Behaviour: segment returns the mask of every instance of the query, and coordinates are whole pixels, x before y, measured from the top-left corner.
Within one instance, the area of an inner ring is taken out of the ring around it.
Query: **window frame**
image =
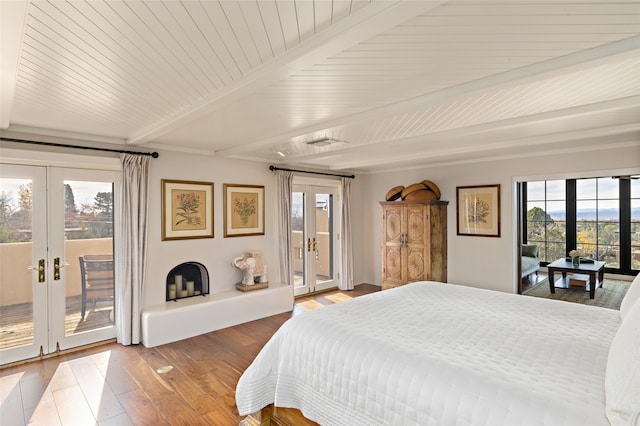
[[[614,274],[627,275],[636,275],[640,270],[632,268],[632,243],[631,232],[632,228],[631,195],[631,179],[621,176],[586,176],[575,178],[560,177],[556,178],[549,177],[534,179],[522,180],[522,217],[520,218],[522,230],[521,235],[522,243],[528,243],[527,184],[531,182],[550,181],[564,180],[566,187],[565,197],[566,211],[565,256],[573,248],[577,247],[578,222],[577,217],[577,181],[583,179],[618,178],[619,198],[619,255],[618,259],[619,267],[615,268],[605,266],[605,272]],[[549,261],[542,261],[541,266],[549,265]],[[546,251],[547,238],[545,233],[545,247],[540,248]],[[548,200],[545,186],[545,207]],[[596,227],[601,223],[596,215]],[[596,192],[596,203],[600,200]],[[596,247],[600,246],[596,240]],[[634,172],[633,176],[638,177]]]

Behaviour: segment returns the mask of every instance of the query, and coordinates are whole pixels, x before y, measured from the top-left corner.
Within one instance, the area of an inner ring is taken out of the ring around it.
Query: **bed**
[[[437,282],[420,282],[356,298],[291,318],[274,334],[239,380],[236,391],[236,401],[240,415],[273,412],[273,406],[294,409],[309,420],[325,425],[637,425],[640,414],[640,279],[636,278],[619,311],[572,303],[523,296]]]

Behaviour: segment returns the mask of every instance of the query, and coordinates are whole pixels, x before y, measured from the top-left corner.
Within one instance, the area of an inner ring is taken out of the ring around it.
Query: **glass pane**
[[[547,204],[547,214],[554,220],[566,220],[566,201],[548,201]]]
[[[598,256],[597,260],[604,261],[606,262],[605,267],[614,268],[619,268],[620,263],[619,260],[620,253],[619,246],[598,246]]]
[[[549,242],[560,242],[564,243],[566,240],[566,222],[562,221],[548,223],[546,227],[547,234],[546,235],[546,240]]]
[[[304,197],[304,193],[300,192],[292,192],[292,263],[294,279],[294,285],[298,287],[305,285],[304,278],[305,267],[304,262],[304,257],[305,247],[304,242],[306,238],[304,234],[304,210],[305,206]]]
[[[31,265],[33,257],[32,236],[32,180],[26,179],[0,178],[0,350],[34,343],[33,292],[33,286],[34,272],[24,270]]]
[[[546,258],[542,261],[551,262],[557,260],[566,256],[566,247],[565,243],[548,243],[546,249]]]
[[[597,180],[598,190],[598,199],[619,199],[619,184],[620,180],[611,178],[600,178]]]
[[[598,200],[598,221],[607,221],[611,220],[615,221],[619,221],[619,200]]]
[[[546,219],[545,202],[544,201],[540,202],[527,202],[527,220],[532,221],[545,221]]]
[[[640,245],[636,246],[632,246],[631,249],[632,259],[632,263],[631,268],[635,270],[640,270]]]
[[[64,192],[65,220],[64,227],[65,241],[64,245],[66,264],[65,275],[66,293],[65,334],[69,335],[114,325],[114,274],[113,251],[113,184],[108,182],[64,181]]]
[[[589,201],[576,201],[577,217],[577,221],[584,220],[596,220],[597,216],[597,203],[594,199]]]
[[[547,200],[565,200],[566,198],[565,193],[566,195],[566,185],[565,180],[556,180],[554,181],[547,181]]]
[[[636,179],[631,179],[631,198],[640,198],[640,176],[636,176],[635,175]]]
[[[598,252],[597,251],[597,245],[593,244],[578,243],[577,248],[578,252],[579,252],[581,257],[584,257],[593,259],[597,259]]]
[[[578,179],[576,182],[576,189],[577,199],[596,199],[596,189],[597,179]]]
[[[546,227],[544,222],[527,222],[527,242],[538,241],[544,241],[545,237],[545,231]]]
[[[620,240],[620,224],[616,222],[598,222],[598,245],[606,245],[619,244]]]
[[[545,181],[539,181],[535,182],[527,182],[527,200],[534,200],[532,201],[541,200],[545,200]]]
[[[333,248],[333,230],[332,225],[333,221],[331,216],[333,200],[332,194],[316,194],[316,253],[316,284],[333,279],[333,264],[332,260]]]
[[[631,243],[634,245],[640,245],[640,222],[632,222],[631,225]]]
[[[631,202],[631,219],[635,221],[640,221],[640,199],[632,199]]]
[[[597,240],[596,239],[596,223],[592,222],[582,221],[577,223],[577,240],[578,244],[583,243],[595,244]]]

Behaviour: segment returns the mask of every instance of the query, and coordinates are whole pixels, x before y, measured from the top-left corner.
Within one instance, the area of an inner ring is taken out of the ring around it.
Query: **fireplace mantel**
[[[232,291],[220,293],[213,293],[200,297],[195,297],[166,302],[144,308],[142,314],[142,343],[147,347],[152,347],[192,337],[213,331],[285,312],[292,311],[294,302],[293,287],[282,284],[270,283],[269,288],[248,292]]]

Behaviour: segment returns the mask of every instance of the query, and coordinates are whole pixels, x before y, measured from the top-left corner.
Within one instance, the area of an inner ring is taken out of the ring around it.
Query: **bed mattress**
[[[609,347],[621,320],[618,311],[565,302],[523,296],[436,282],[419,282],[361,297],[293,317],[278,330],[241,377],[236,390],[236,402],[241,415],[247,415],[273,403],[277,406],[299,409],[308,418],[324,425],[380,424],[389,425],[606,425],[604,381]]]

